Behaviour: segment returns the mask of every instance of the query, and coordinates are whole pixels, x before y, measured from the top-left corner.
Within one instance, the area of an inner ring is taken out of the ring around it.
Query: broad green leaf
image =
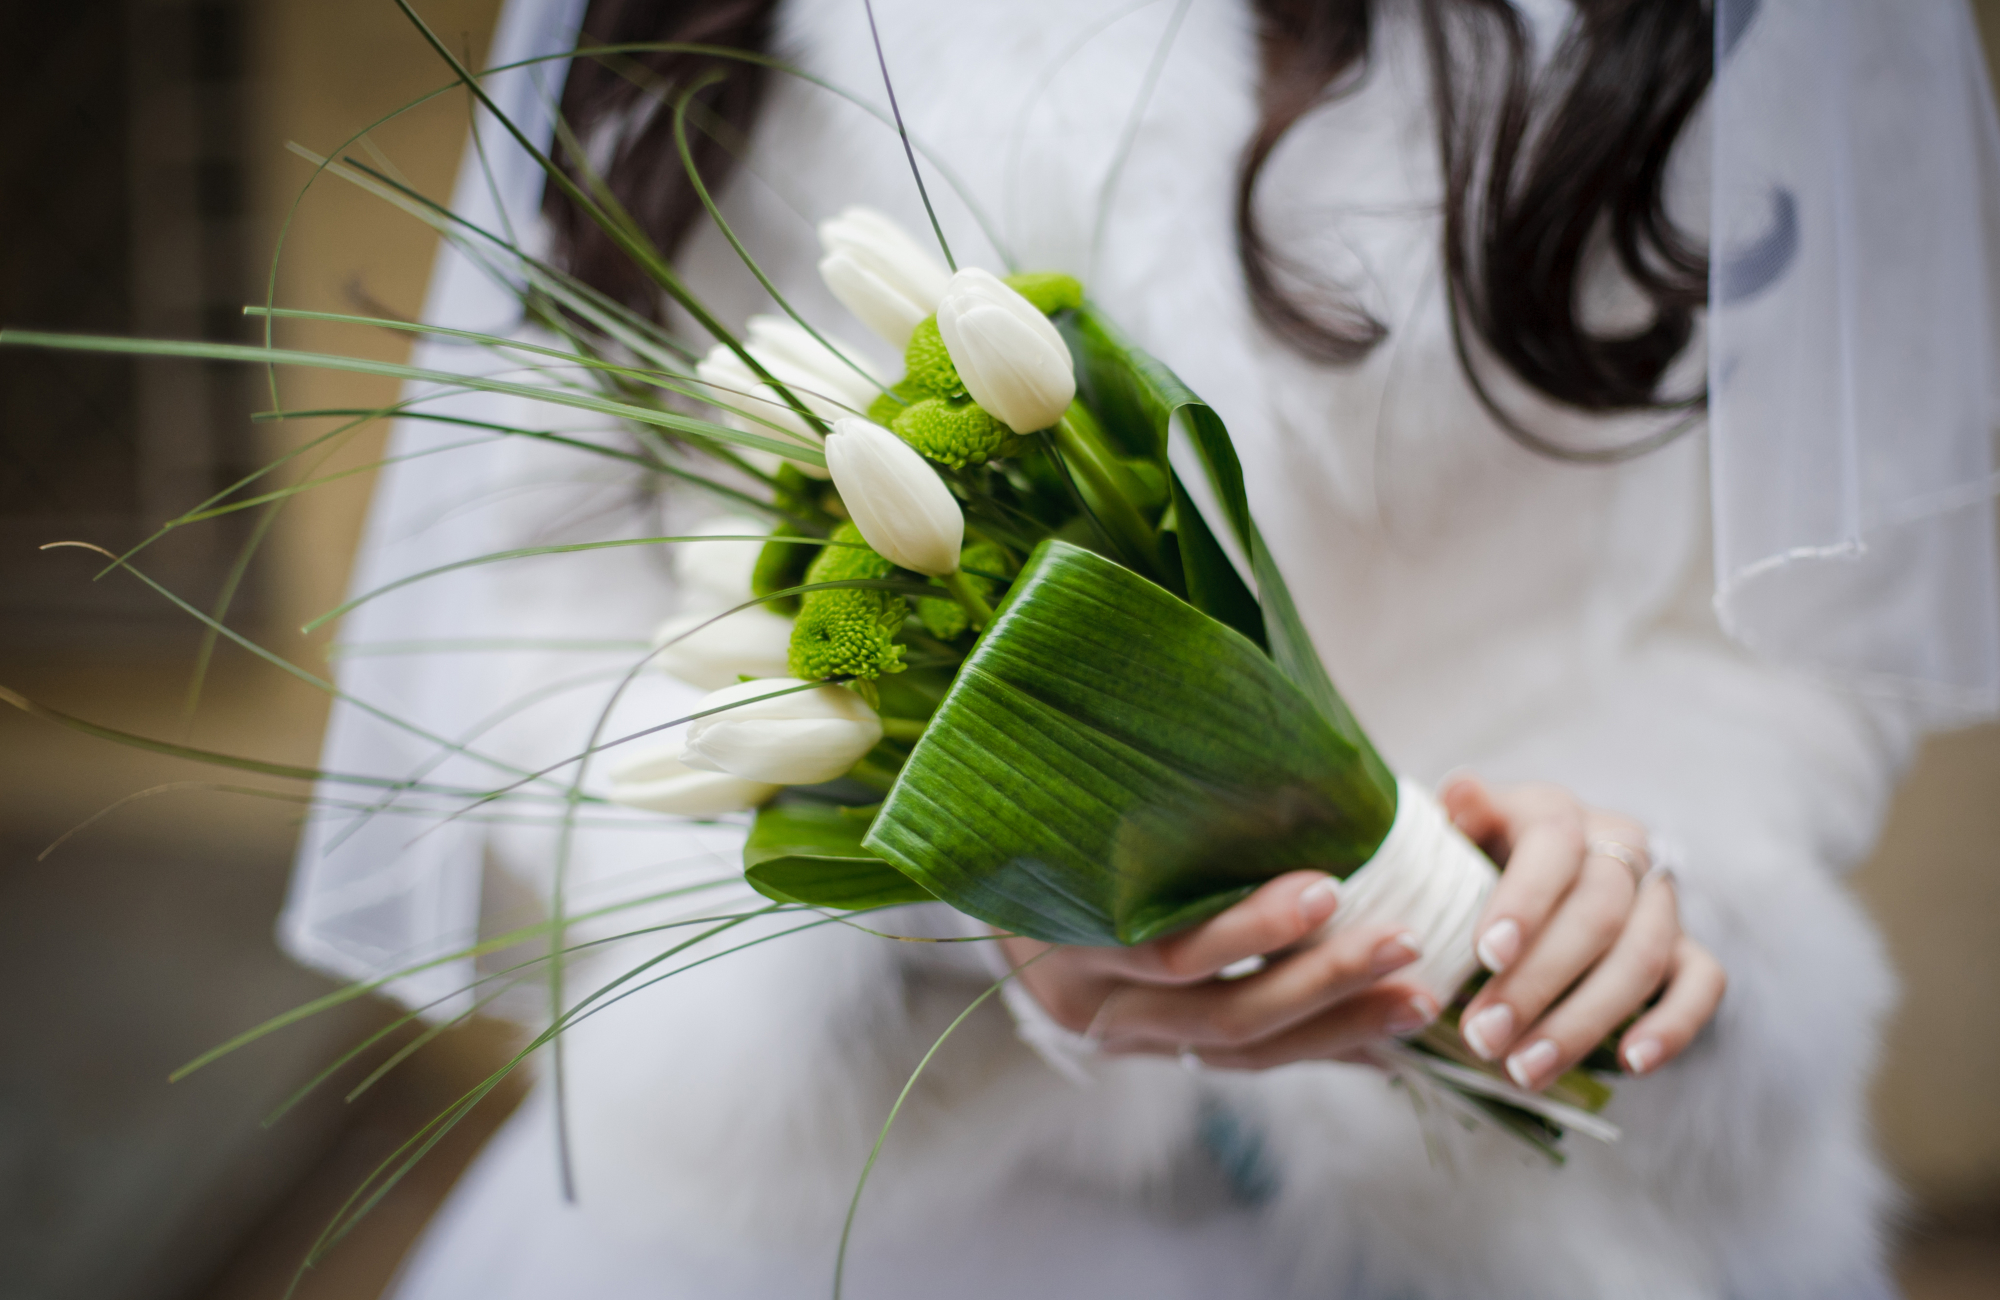
[[[1176,473],[1170,479],[1173,504],[1175,550],[1189,604],[1248,637],[1261,648],[1267,646],[1263,614],[1254,594],[1246,586]]]
[[[1266,644],[1262,610],[1167,461],[1165,432],[1171,412],[1159,393],[1155,372],[1160,367],[1086,307],[1082,312],[1063,314],[1060,323],[1077,365],[1079,391],[1104,430],[1124,454],[1156,464],[1168,477],[1172,507],[1161,528],[1174,542],[1163,557],[1195,607],[1233,627],[1261,645]]]
[[[758,892],[776,902],[850,910],[935,901],[934,896],[861,845],[873,811],[806,799],[781,799],[760,810],[744,848],[745,878]]]
[[[1344,875],[1370,858],[1394,819],[1396,793],[1369,749],[1339,734],[1255,643],[1112,561],[1060,541],[1038,548],[929,724],[862,844],[951,905],[993,924],[1056,943],[1139,943],[1208,917],[1284,870],[1315,867]]]
[[[1068,342],[1077,365],[1078,397],[1087,405],[1126,455],[1147,457],[1164,464],[1166,448],[1165,427],[1147,377],[1135,360],[1140,352],[1087,303],[1080,310],[1059,315],[1055,321]]]
[[[1116,327],[1087,304],[1067,324],[1074,349],[1083,359],[1079,379],[1086,397],[1107,427],[1130,444],[1149,440],[1152,453],[1163,457],[1171,424],[1177,416],[1184,421],[1230,529],[1251,565],[1271,657],[1330,723],[1363,753],[1381,783],[1394,782],[1327,675],[1282,577],[1251,516],[1240,464],[1220,417],[1164,365],[1128,341]],[[1208,611],[1224,617],[1233,606]]]

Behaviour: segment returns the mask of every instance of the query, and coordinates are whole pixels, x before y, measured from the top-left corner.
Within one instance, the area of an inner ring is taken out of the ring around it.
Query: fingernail
[[[1305,889],[1298,897],[1297,906],[1301,915],[1308,925],[1317,925],[1329,918],[1337,906],[1339,882],[1329,874]]]
[[[1233,981],[1259,973],[1266,968],[1268,962],[1266,957],[1260,954],[1254,954],[1224,966],[1218,971],[1215,978],[1224,981]]]
[[[1490,972],[1499,973],[1512,963],[1519,954],[1521,939],[1520,927],[1513,919],[1502,919],[1488,928],[1476,946],[1476,956]]]
[[[1652,1039],[1643,1039],[1627,1046],[1623,1053],[1624,1063],[1629,1073],[1636,1075],[1643,1075],[1657,1065],[1663,1053],[1660,1043]]]
[[[1511,1037],[1514,1018],[1511,1008],[1504,1004],[1496,1003],[1484,1009],[1462,1025],[1462,1037],[1480,1059],[1492,1060]]]
[[[1509,1057],[1506,1063],[1507,1072],[1517,1085],[1524,1089],[1533,1089],[1540,1076],[1554,1065],[1559,1053],[1557,1045],[1549,1039],[1539,1039],[1529,1046]]]
[[[1421,956],[1421,951],[1413,935],[1407,932],[1392,937],[1377,945],[1371,956],[1370,974],[1374,977],[1379,977],[1407,965]]]
[[[1389,1035],[1400,1038],[1416,1034],[1432,1023],[1438,1015],[1438,1006],[1428,995],[1420,993],[1413,996],[1388,1019],[1385,1028]]]

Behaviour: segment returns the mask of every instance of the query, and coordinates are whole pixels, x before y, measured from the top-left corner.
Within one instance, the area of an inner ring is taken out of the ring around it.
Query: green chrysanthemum
[[[1052,315],[1061,310],[1075,310],[1082,306],[1084,295],[1082,285],[1075,277],[1059,272],[1028,272],[1005,276],[1003,281],[1030,302],[1034,307],[1045,315]]]
[[[892,641],[907,615],[907,601],[895,593],[861,587],[805,593],[792,635],[789,652],[791,675],[808,681],[840,677],[871,679],[903,670],[904,647]],[[894,564],[864,545],[860,530],[851,523],[840,526],[831,537],[836,542],[859,544],[825,547],[804,573],[806,583],[885,578],[896,572]]]
[[[896,417],[912,403],[929,395],[905,379],[891,386],[888,391],[877,395],[866,411],[868,420],[885,427],[892,427]]]
[[[955,469],[971,464],[981,464],[1001,453],[1015,438],[1014,433],[969,399],[953,400],[941,397],[925,397],[899,410],[888,426],[909,445],[929,459]]]
[[[902,383],[916,394],[954,399],[966,398],[966,389],[943,340],[936,316],[932,315],[921,322],[914,329],[905,353],[906,375]]]

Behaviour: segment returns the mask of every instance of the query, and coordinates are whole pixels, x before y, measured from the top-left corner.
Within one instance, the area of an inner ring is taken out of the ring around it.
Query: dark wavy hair
[[[1550,444],[1503,411],[1480,379],[1472,342],[1542,395],[1582,411],[1606,413],[1699,407],[1703,397],[1662,398],[1661,379],[1691,338],[1695,311],[1707,301],[1707,255],[1664,212],[1664,180],[1669,152],[1713,77],[1713,14],[1704,0],[1577,0],[1575,21],[1553,57],[1537,71],[1529,30],[1509,0],[1415,0],[1429,65],[1444,184],[1443,254],[1454,338],[1463,365],[1482,401],[1512,436],[1539,451],[1571,459],[1606,460],[1658,445],[1658,435],[1622,449],[1579,451]],[[1274,247],[1259,221],[1257,183],[1279,143],[1306,113],[1355,90],[1366,79],[1376,0],[1256,0],[1262,59],[1258,126],[1242,151],[1234,198],[1238,255],[1257,316],[1280,340],[1306,357],[1333,364],[1357,362],[1385,338],[1388,329],[1364,309]],[[769,75],[756,65],[709,55],[654,52],[574,64],[562,99],[563,114],[614,197],[671,254],[703,209],[675,158],[671,111],[661,111],[661,97],[692,87],[703,129],[690,138],[695,162],[713,190],[733,163],[725,143],[748,136]],[[777,0],[590,0],[580,45],[676,42],[768,51]],[[544,198],[562,261],[586,282],[641,311],[657,306],[650,280],[552,187]],[[1600,246],[1651,303],[1651,321],[1634,332],[1595,332],[1580,317],[1582,275]]]

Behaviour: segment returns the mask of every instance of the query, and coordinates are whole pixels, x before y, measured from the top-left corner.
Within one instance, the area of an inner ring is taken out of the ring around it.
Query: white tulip
[[[710,817],[751,809],[769,800],[781,786],[693,768],[681,760],[677,747],[669,745],[646,748],[612,767],[609,797],[614,803],[646,810],[692,817]]]
[[[845,507],[870,547],[900,567],[942,578],[957,571],[964,530],[963,511],[936,471],[923,457],[889,430],[864,419],[846,418],[836,421],[824,444],[828,467]]]
[[[882,724],[876,712],[852,690],[825,684],[768,699],[773,693],[808,685],[796,678],[775,678],[737,684],[711,693],[699,703],[702,711],[735,705],[690,723],[681,759],[690,767],[773,784],[814,784],[844,776],[882,737]]]
[[[761,315],[749,318],[745,350],[813,414],[826,422],[853,411],[865,411],[880,391],[875,370],[848,345],[836,342],[838,354],[788,318]],[[696,376],[712,390],[712,399],[723,411],[724,422],[741,430],[817,447],[818,438],[803,417],[726,345],[718,343],[696,367]],[[797,462],[803,471],[823,479],[825,473],[816,466]],[[853,360],[863,373],[848,365],[842,354]]]
[[[763,546],[761,541],[692,541],[673,544],[672,565],[675,581],[682,594],[682,609],[715,611],[734,607],[752,599],[752,575]],[[741,516],[721,516],[684,531],[682,535],[694,537],[757,537],[770,533],[771,523]]]
[[[1026,434],[1052,427],[1070,406],[1076,390],[1073,358],[1057,329],[1026,298],[987,271],[967,267],[953,276],[936,312],[944,344],[970,396],[981,408],[1017,433]]]
[[[898,349],[905,348],[916,325],[936,311],[950,277],[945,267],[890,218],[866,207],[850,207],[817,228],[826,257],[818,264],[823,279],[834,296],[870,329]]]
[[[792,621],[760,607],[750,607],[718,618],[708,610],[681,616],[664,623],[655,634],[654,645],[661,647],[653,661],[669,675],[707,691],[735,684],[743,677],[763,678],[787,675],[789,668],[788,651],[793,628]]]

